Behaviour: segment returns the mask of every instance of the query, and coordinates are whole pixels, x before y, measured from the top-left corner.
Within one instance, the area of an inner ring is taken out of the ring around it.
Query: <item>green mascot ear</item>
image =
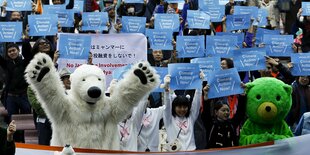
[[[251,88],[255,86],[253,83],[248,83],[246,84],[246,88],[245,91],[247,95],[248,93],[249,92]]]
[[[284,86],[283,84],[283,87],[289,97],[292,93],[292,87],[289,85],[285,84]]]

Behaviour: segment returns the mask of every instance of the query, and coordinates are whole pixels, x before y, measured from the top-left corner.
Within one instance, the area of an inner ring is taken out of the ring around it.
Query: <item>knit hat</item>
[[[66,68],[61,69],[61,71],[59,73],[61,78],[63,78],[67,76],[70,76],[71,73],[68,68],[64,67]]]

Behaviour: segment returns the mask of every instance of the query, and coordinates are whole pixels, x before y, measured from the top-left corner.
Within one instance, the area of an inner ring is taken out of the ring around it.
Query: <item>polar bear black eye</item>
[[[259,101],[261,98],[261,97],[258,93],[258,95],[256,95],[256,97]]]
[[[82,81],[85,81],[85,79],[82,79]]]
[[[281,96],[279,95],[277,95],[276,100],[279,101],[281,100]]]
[[[101,78],[98,78],[99,81],[101,81]]]

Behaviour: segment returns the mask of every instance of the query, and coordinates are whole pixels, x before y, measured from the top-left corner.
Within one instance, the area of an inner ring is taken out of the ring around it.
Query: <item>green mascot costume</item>
[[[248,118],[244,124],[241,130],[240,135],[240,145],[244,145],[253,144],[264,142],[292,137],[293,135],[291,131],[288,126],[284,120],[286,116],[290,110],[292,103],[291,95],[292,91],[291,86],[286,84],[279,80],[275,78],[266,77],[257,79],[251,83],[246,84],[247,102],[246,107],[246,111]]]

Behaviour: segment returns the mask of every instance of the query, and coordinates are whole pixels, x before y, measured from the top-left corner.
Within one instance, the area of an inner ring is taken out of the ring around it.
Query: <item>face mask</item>
[[[134,9],[135,8],[131,7],[127,9],[127,12],[130,14],[134,14]]]

